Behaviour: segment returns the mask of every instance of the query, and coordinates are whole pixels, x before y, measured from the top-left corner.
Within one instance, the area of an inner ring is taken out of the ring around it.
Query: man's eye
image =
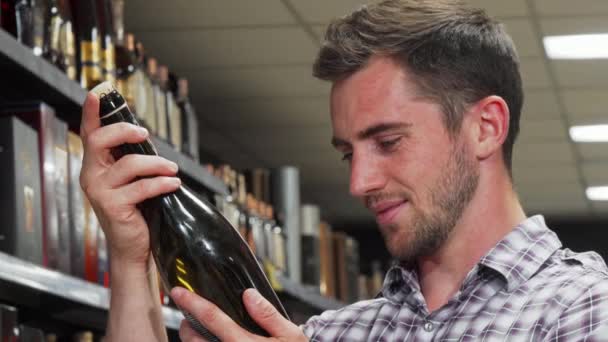
[[[342,158],[340,159],[343,161],[348,161],[350,162],[352,158],[352,151],[351,153],[347,153],[343,154]]]
[[[392,139],[380,141],[379,144],[382,150],[389,150],[395,147],[401,139],[401,137],[400,137]]]

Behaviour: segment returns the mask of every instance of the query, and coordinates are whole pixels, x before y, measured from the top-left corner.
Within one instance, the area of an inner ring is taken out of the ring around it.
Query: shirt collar
[[[559,249],[562,245],[556,234],[546,226],[543,216],[537,215],[526,219],[522,222],[508,234],[483,257],[479,260],[479,269],[488,268],[497,272],[507,281],[507,291],[511,292],[524,282],[531,278],[554,252]],[[378,296],[403,300],[410,292],[420,290],[416,273],[411,266],[395,263],[389,270],[384,280],[382,291]]]
[[[482,258],[478,264],[494,270],[503,276],[507,283],[507,291],[511,292],[524,282],[531,278],[549,258],[555,251],[559,249],[562,245],[556,234],[546,226],[543,216],[537,215],[525,220],[509,233]]]

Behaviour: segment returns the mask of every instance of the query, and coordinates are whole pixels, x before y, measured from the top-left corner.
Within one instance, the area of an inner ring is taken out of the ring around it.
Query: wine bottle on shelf
[[[15,39],[17,36],[16,8],[16,4],[17,0],[0,0],[0,27],[4,30],[11,34]]]
[[[154,98],[154,83],[152,74],[150,72],[150,59],[146,54],[143,44],[139,41],[135,48],[138,54],[137,58],[143,72],[143,77],[146,106],[146,113],[143,114],[146,116],[146,123],[151,133],[157,135],[158,130],[156,119],[157,114],[156,101]]]
[[[79,81],[82,87],[86,89],[91,89],[102,81],[101,48],[101,39],[98,27],[96,6],[94,0],[71,0],[71,4],[72,14],[75,19],[75,31],[77,35],[77,56],[79,77]]]
[[[71,5],[68,0],[58,0],[58,6],[62,21],[59,36],[59,48],[62,59],[60,68],[64,70],[69,79],[73,80],[77,80],[76,45],[74,29],[74,23],[72,17]]]
[[[160,66],[155,62],[153,64],[157,66],[155,76],[155,81],[156,85],[155,90],[155,97],[157,105],[157,127],[158,135],[162,140],[168,141],[169,137],[167,107],[166,97],[165,92],[166,92],[165,87],[166,82],[163,82],[162,76],[166,73],[168,74],[166,67]]]
[[[147,93],[148,99],[154,112],[150,116],[150,121],[154,123],[149,126],[154,127],[153,133],[160,137],[163,132],[166,137],[166,128],[161,132],[161,127],[166,127],[166,121],[161,115],[164,111],[164,102],[158,79],[158,69],[157,60],[154,58],[148,58],[146,62],[147,64],[147,77],[150,81],[150,85],[152,89],[151,93]]]
[[[65,71],[63,61],[64,61],[60,47],[61,28],[63,23],[63,19],[60,10],[58,0],[48,0],[48,5],[46,11],[45,21],[46,27],[45,33],[43,55],[43,57],[63,71]]]
[[[96,7],[98,18],[101,41],[101,62],[103,79],[112,83],[115,83],[116,78],[115,57],[115,47],[114,42],[115,40],[112,5],[111,0],[96,0]]]
[[[115,51],[116,73],[117,77],[116,86],[119,92],[124,95],[126,101],[131,109],[139,118],[138,109],[135,102],[136,94],[136,89],[132,86],[136,83],[132,81],[136,70],[135,41],[133,34],[127,34],[123,42],[116,45]]]
[[[166,290],[176,286],[182,286],[211,301],[243,328],[253,333],[268,336],[267,332],[256,323],[248,314],[242,301],[242,294],[246,288],[256,288],[286,318],[286,313],[251,251],[233,226],[204,198],[198,196],[185,186],[181,186],[175,192],[144,201],[138,206],[149,227],[151,250]],[[100,113],[102,126],[118,122],[127,122],[137,124],[136,118],[130,111],[123,97],[108,83],[103,83],[93,90],[100,99]],[[115,158],[134,153],[152,155],[157,155],[155,148],[149,139],[139,144],[124,144],[112,150]],[[184,313],[192,326],[204,337],[211,341],[219,341],[189,314]]]
[[[189,89],[188,80],[184,78],[180,78],[178,81],[178,95],[177,102],[182,114],[181,123],[182,121],[182,152],[188,155],[198,162],[199,160],[199,125],[198,118],[189,98]]]
[[[248,245],[256,257],[258,256],[258,252],[257,247],[255,243],[254,236],[254,231],[256,228],[257,224],[256,209],[256,205],[255,200],[250,194],[246,194],[246,200],[245,205],[247,217],[246,228],[246,240]],[[239,175],[240,180],[241,175]]]
[[[173,143],[172,137],[171,116],[171,96],[169,86],[169,72],[167,66],[162,65],[158,67],[158,79],[161,92],[162,101],[163,107],[161,107],[161,112],[160,117],[164,119],[164,126],[161,122],[162,127],[159,128],[159,133],[164,131],[165,135],[159,134],[165,141],[172,145]]]
[[[135,75],[134,82],[137,89],[137,96],[135,99],[136,104],[139,109],[139,115],[143,121],[139,123],[142,124],[148,129],[153,132],[156,130],[152,128],[155,126],[154,112],[153,107],[150,107],[148,100],[149,96],[147,92],[152,91],[148,85],[149,82],[147,72],[147,67],[145,57],[144,44],[141,42],[135,42]]]
[[[167,111],[169,116],[170,126],[170,139],[171,143],[177,151],[181,152],[182,148],[182,114],[176,100],[178,95],[177,82],[177,78],[173,73],[168,73],[167,92]]]
[[[31,48],[34,54],[38,56],[42,56],[44,47],[45,30],[46,0],[20,0],[15,3],[16,31],[17,40],[23,44]]]

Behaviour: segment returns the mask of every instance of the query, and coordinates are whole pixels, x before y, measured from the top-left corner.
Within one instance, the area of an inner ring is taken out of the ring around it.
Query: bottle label
[[[114,84],[116,79],[115,56],[115,49],[114,45],[110,42],[106,41],[106,46],[103,50],[101,56],[101,62],[103,70],[104,79]]]
[[[52,17],[50,24],[50,34],[49,32],[50,40],[49,44],[51,53],[57,53],[57,54],[61,53],[60,46],[60,38],[61,34],[62,20],[58,14]]]
[[[76,66],[75,49],[75,39],[73,30],[71,22],[67,21],[61,25],[61,29],[59,41],[59,49],[62,53],[64,59],[63,63],[65,66],[67,77],[73,80],[76,80],[77,74]]]
[[[89,41],[81,41],[80,45],[81,59],[82,64],[99,64],[100,60],[100,49],[98,41],[93,42]]]
[[[93,42],[89,41],[82,41],[80,45],[81,49],[81,85],[83,88],[90,89],[101,82],[102,78],[102,72],[100,64],[100,45],[98,40]]]

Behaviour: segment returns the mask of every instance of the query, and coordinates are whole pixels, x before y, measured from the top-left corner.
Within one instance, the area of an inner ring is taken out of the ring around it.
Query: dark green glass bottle
[[[204,198],[198,196],[184,185],[174,192],[144,201],[138,206],[148,225],[150,236],[150,246],[164,286],[167,291],[176,286],[181,286],[211,301],[243,328],[255,334],[268,336],[267,332],[258,325],[248,314],[242,301],[242,294],[248,288],[256,288],[284,317],[288,316],[257,261],[247,244],[218,210]],[[134,115],[130,111],[124,99],[107,81],[93,89],[100,99],[100,114],[102,126],[125,121],[138,125]],[[149,139],[142,143],[121,145],[112,151],[116,159],[134,153],[152,155],[158,154]],[[186,312],[183,313],[192,325],[202,336],[211,341],[219,340]]]

